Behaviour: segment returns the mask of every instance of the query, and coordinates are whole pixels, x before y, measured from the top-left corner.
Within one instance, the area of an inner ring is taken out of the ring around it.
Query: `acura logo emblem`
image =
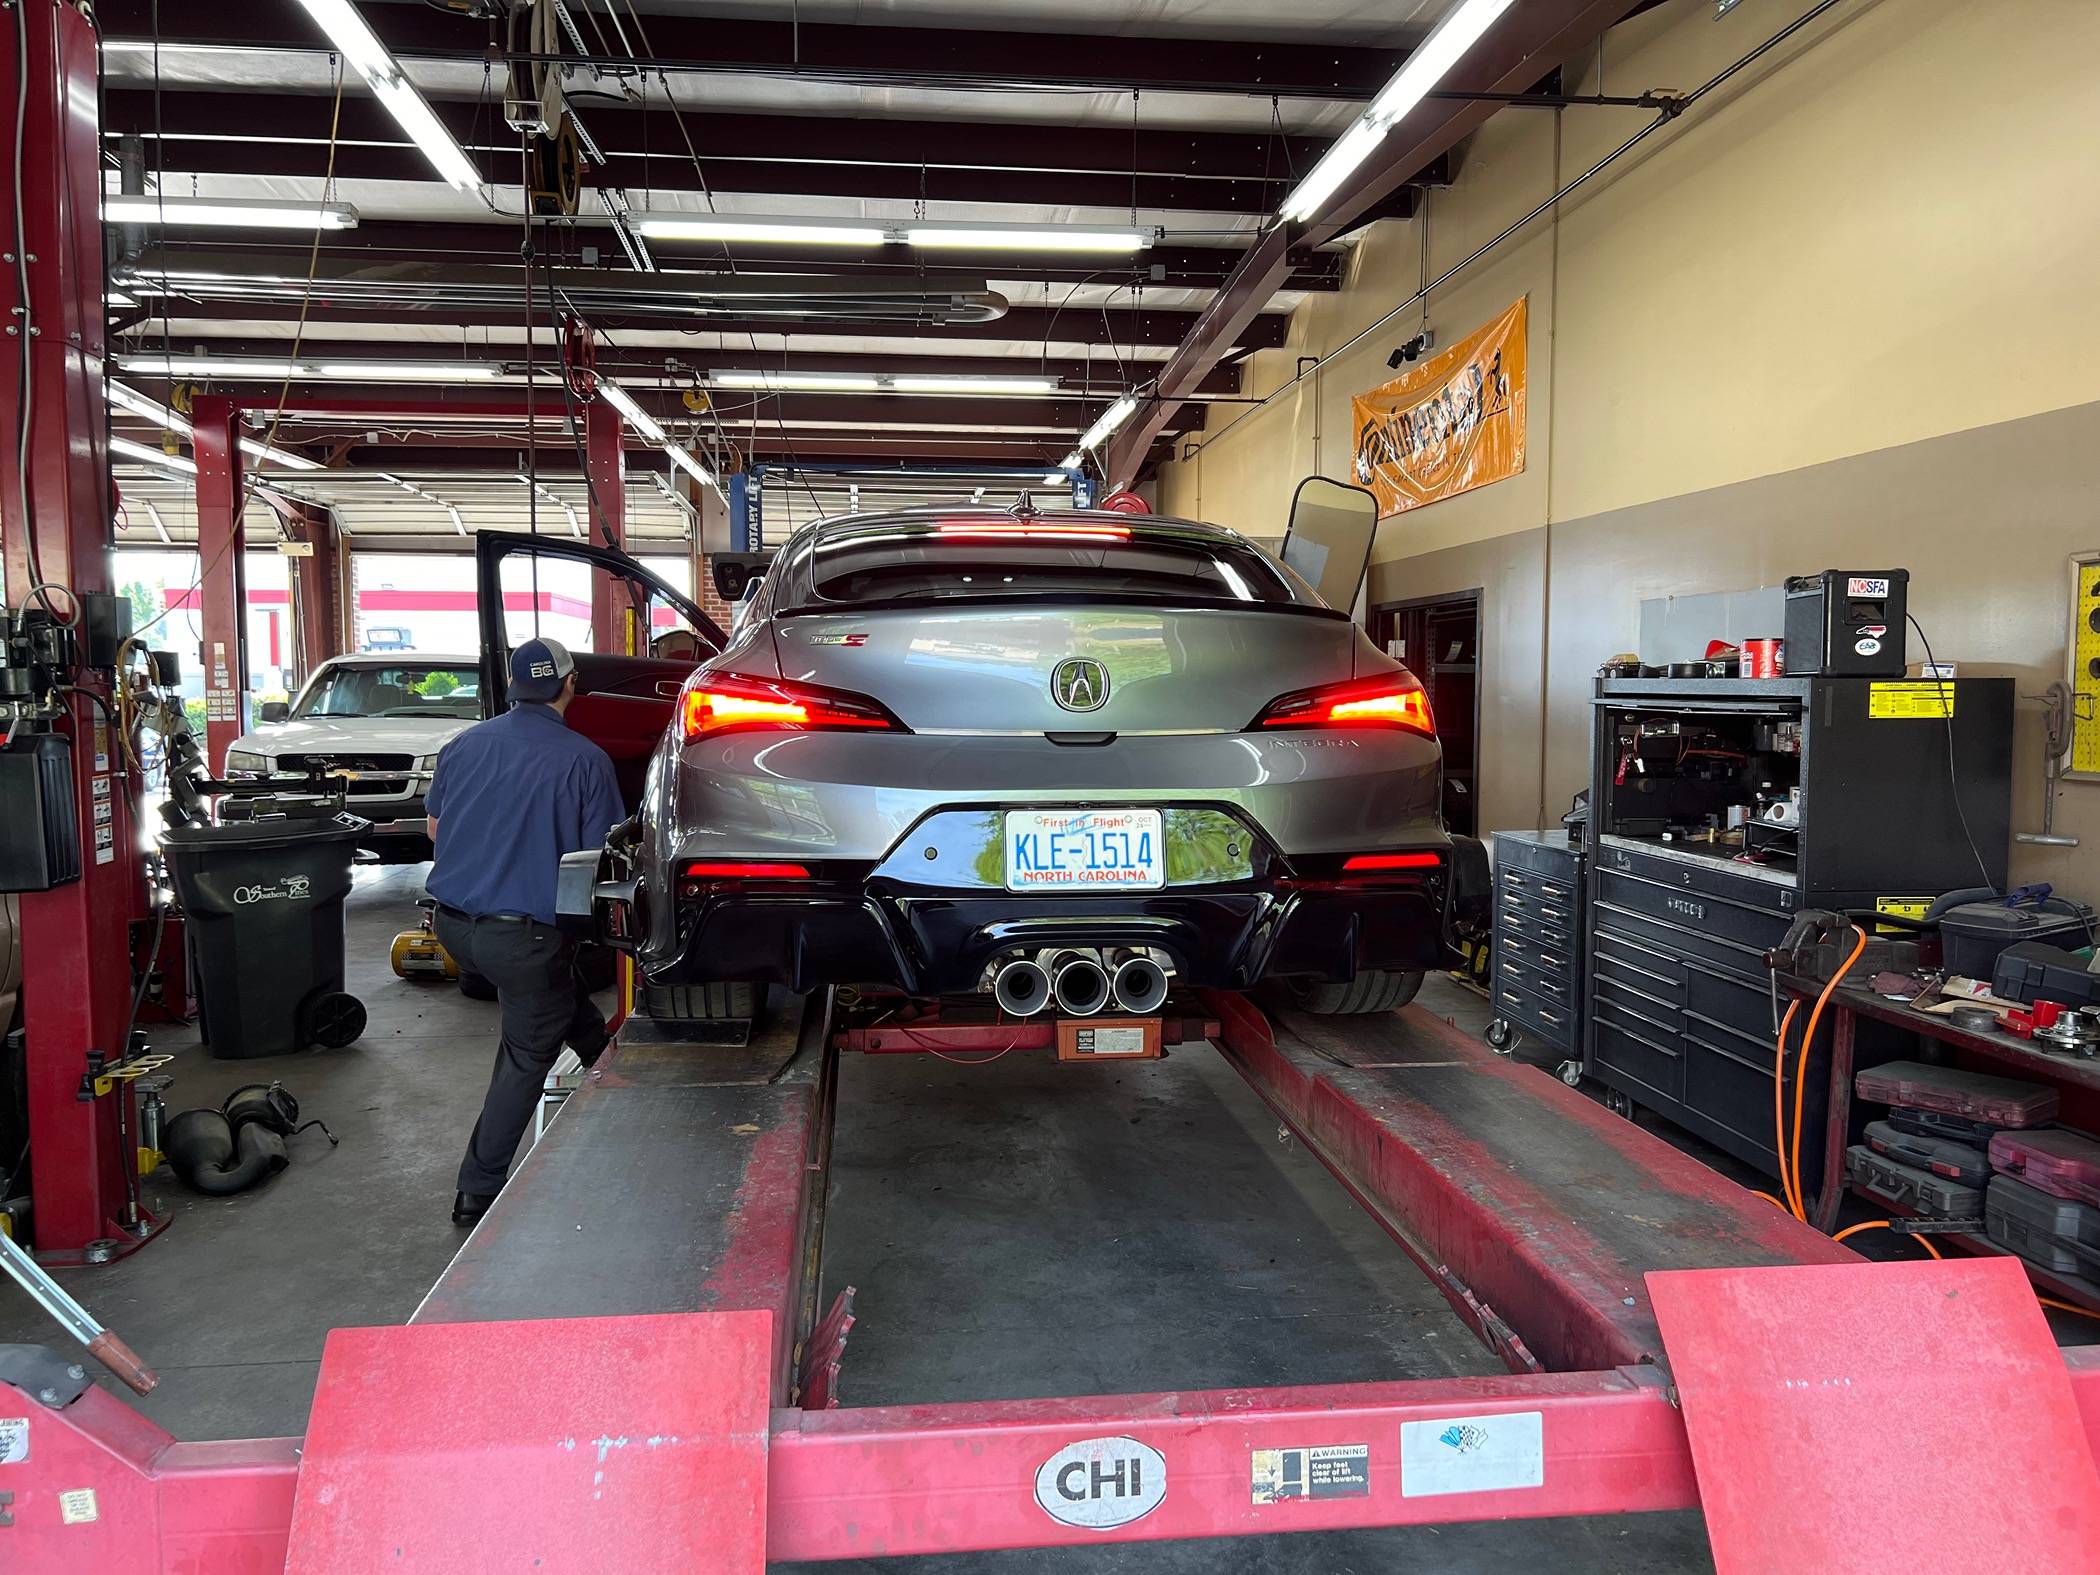
[[[1051,688],[1053,698],[1064,709],[1077,712],[1097,711],[1105,702],[1109,692],[1109,680],[1105,667],[1098,661],[1088,658],[1070,658],[1059,663],[1052,673]]]

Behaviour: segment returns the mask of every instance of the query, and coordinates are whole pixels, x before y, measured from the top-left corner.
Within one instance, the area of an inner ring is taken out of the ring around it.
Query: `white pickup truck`
[[[473,656],[389,652],[344,655],[321,664],[291,703],[264,704],[257,728],[235,740],[225,761],[228,779],[282,777],[289,783],[314,771],[345,776],[349,808],[375,823],[367,847],[387,863],[420,862],[432,856],[425,823],[424,798],[438,752],[450,738],[482,718],[478,665]],[[243,799],[228,797],[221,805],[222,818],[237,818],[247,811]]]

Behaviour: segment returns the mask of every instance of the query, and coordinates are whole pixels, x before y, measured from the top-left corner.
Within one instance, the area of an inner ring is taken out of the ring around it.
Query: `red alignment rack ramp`
[[[2010,1559],[2025,1570],[2100,1570],[2100,1480],[2066,1366],[2022,1270],[2007,1258],[1662,1272],[1647,1277],[1683,1413],[1718,1572],[1987,1569]]]
[[[704,1570],[729,1575],[764,1569],[771,1320],[765,1311],[339,1329],[327,1341],[293,1507],[287,1575],[364,1575],[379,1568],[408,1575],[452,1575],[481,1570]]]

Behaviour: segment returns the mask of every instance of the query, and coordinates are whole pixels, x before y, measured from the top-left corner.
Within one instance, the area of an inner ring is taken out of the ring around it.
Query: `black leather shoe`
[[[457,1225],[470,1226],[475,1224],[485,1215],[496,1200],[493,1195],[468,1194],[464,1192],[456,1192],[451,1215],[452,1222]]]

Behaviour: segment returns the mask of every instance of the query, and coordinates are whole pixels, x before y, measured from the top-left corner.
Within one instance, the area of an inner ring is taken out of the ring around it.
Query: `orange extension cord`
[[[1775,1121],[1775,1147],[1779,1156],[1783,1199],[1753,1188],[1754,1194],[1806,1223],[1805,1200],[1800,1185],[1800,1143],[1803,1120],[1807,1062],[1814,1035],[1827,1002],[1864,950],[1868,933],[1857,925],[1858,939],[1849,955],[1818,996],[1801,1040],[1797,1061],[1793,1130],[1790,1142],[1785,1124],[1784,1073],[1788,1032],[1800,1004],[1799,998],[1790,1002],[1781,1023],[1776,1044],[1774,1109]],[[2038,1293],[2037,1300],[2042,1306],[2100,1322],[2100,1314]],[[1857,1233],[1876,1228],[1896,1230],[1892,1219],[1862,1221],[1837,1232],[1832,1239],[1841,1243]],[[1935,1260],[1945,1257],[1925,1235],[1909,1233]]]

